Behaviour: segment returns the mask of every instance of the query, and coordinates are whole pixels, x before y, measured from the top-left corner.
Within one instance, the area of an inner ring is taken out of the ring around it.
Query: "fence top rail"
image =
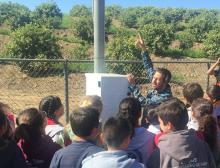
[[[11,58],[0,58],[0,61],[5,62],[10,61],[14,62],[25,61],[42,62],[62,62],[79,63],[92,63],[95,61],[93,60],[77,60],[61,59],[27,59]],[[151,61],[154,63],[213,63],[216,61]],[[106,63],[126,63],[137,64],[142,63],[142,60],[136,60],[138,61],[132,60],[105,60]]]

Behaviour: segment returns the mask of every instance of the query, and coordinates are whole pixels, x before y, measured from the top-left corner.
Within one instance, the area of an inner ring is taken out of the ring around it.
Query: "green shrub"
[[[53,37],[52,31],[51,31],[45,28],[30,24],[23,27],[19,28],[15,31],[12,33],[12,37],[11,41],[6,47],[6,54],[12,58],[29,59],[60,59],[62,58],[59,45],[58,45],[57,40],[54,35]],[[26,61],[24,62],[18,62],[19,67],[20,65],[21,70],[31,75],[34,75],[36,71],[43,70],[48,70],[54,64],[50,62],[38,62]]]
[[[220,31],[218,30],[214,30],[212,31],[207,34],[207,38],[204,41],[204,50],[207,55],[211,58],[219,58],[220,56]]]

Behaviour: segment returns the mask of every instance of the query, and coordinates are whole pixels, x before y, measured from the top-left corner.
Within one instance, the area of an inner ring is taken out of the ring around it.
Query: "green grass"
[[[71,28],[71,19],[70,15],[66,14],[64,14],[63,17],[62,22],[60,27],[66,29]]]
[[[4,35],[8,35],[9,37],[10,33],[10,30],[9,29],[5,29],[1,28],[0,30],[0,34]]]
[[[186,49],[187,50],[175,49],[168,49],[164,51],[163,54],[170,57],[179,58],[184,57],[199,58],[204,58],[206,56],[204,51],[200,50]]]
[[[184,83],[185,81],[184,80],[184,76],[183,75],[178,73],[172,72],[172,77],[171,82],[178,84],[180,84],[180,85]]]

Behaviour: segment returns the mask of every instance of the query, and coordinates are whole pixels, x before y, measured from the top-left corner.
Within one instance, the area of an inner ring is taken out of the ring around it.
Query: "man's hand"
[[[220,65],[220,59],[219,57],[216,63],[219,65]]]
[[[140,34],[139,33],[137,39],[135,43],[136,47],[141,49],[143,51],[147,51],[147,49],[142,38]]]
[[[133,74],[128,74],[127,77],[128,81],[131,85],[135,85],[135,78]]]

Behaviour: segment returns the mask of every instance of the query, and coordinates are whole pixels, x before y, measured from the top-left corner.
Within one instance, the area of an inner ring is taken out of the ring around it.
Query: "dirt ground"
[[[56,95],[60,97],[64,103],[64,76],[46,77],[40,77],[36,78],[30,77],[20,71],[19,67],[12,65],[6,65],[0,64],[0,77],[1,75],[0,84],[0,101],[4,102],[10,105],[14,112],[14,113],[18,113],[23,109],[29,107],[37,107],[41,99],[46,96],[51,95]],[[85,74],[70,74],[68,79],[69,81],[69,107],[70,111],[79,104],[80,100],[85,96]],[[182,70],[184,82],[198,81],[203,87],[205,90],[205,79],[204,68],[200,66],[184,65],[179,65],[174,64],[170,65],[165,66],[172,71],[180,73]],[[182,99],[182,84],[175,83],[171,83],[173,95]],[[144,95],[149,87],[149,85],[141,85],[143,94]],[[213,79],[209,82],[212,83]]]

